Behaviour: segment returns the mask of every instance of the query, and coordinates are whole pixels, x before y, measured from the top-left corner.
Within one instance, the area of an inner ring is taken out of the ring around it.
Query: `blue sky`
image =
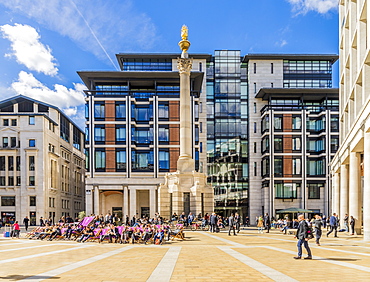
[[[192,44],[189,53],[212,53],[218,49],[232,49],[241,50],[242,54],[253,53],[338,53],[338,19],[337,0],[238,0],[231,1],[211,0],[190,0],[186,1],[162,0],[152,1],[140,0],[0,0],[0,100],[20,93],[60,107],[82,128],[84,123],[82,83],[75,71],[84,70],[114,70],[118,68],[115,57],[116,53],[135,52],[180,52],[177,44],[180,39],[180,30],[183,23],[189,27],[189,39]],[[334,86],[338,87],[338,63],[334,70]]]

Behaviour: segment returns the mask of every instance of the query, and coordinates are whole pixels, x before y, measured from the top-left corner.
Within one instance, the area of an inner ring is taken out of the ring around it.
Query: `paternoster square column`
[[[178,43],[182,51],[181,58],[178,58],[178,62],[177,67],[179,71],[180,79],[180,148],[180,155],[177,164],[177,169],[181,172],[191,172],[195,170],[195,162],[192,158],[192,131],[191,108],[190,83],[190,78],[192,66],[192,59],[188,58],[188,54],[187,51],[190,46],[190,42],[186,39],[188,39],[188,29],[185,25],[182,27],[181,34],[182,40]]]

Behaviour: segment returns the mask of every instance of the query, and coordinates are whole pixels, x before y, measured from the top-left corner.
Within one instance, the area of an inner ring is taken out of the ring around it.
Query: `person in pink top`
[[[20,227],[17,220],[13,225],[13,237],[15,237],[19,239],[20,229]]]

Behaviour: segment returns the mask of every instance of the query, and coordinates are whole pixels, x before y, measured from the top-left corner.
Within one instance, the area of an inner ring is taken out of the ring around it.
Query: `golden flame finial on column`
[[[181,34],[182,40],[177,44],[179,45],[181,50],[182,50],[182,54],[181,57],[183,58],[187,58],[187,50],[188,50],[190,46],[190,42],[188,40],[188,27],[185,25],[183,25],[181,29]]]

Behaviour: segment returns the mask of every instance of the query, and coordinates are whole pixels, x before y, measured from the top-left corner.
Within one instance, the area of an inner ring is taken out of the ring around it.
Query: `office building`
[[[56,107],[30,98],[25,96],[19,95],[0,102],[0,190],[1,204],[0,209],[2,221],[7,222],[12,218],[21,222],[25,216],[29,217],[31,225],[35,225],[40,217],[49,218],[54,222],[63,216],[77,217],[79,212],[84,211],[85,197],[84,185],[85,165],[84,144],[84,134],[63,112]]]
[[[370,66],[368,24],[368,0],[354,1],[348,1],[340,0],[339,5],[340,32],[339,41],[340,70],[339,85],[340,89],[339,94],[340,106],[339,110],[340,130],[340,146],[331,164],[331,170],[333,178],[332,190],[333,194],[332,211],[338,214],[341,221],[341,226],[344,226],[344,218],[346,214],[355,218],[355,232],[360,235],[363,222],[364,240],[370,240],[370,176],[368,172],[370,168],[370,108],[369,104],[370,98]]]
[[[121,71],[82,71],[78,73],[88,89],[86,93],[86,147],[88,158],[88,167],[86,175],[86,209],[88,214],[93,213],[98,214],[115,213],[120,218],[127,215],[131,217],[154,216],[158,209],[158,186],[165,181],[164,177],[166,173],[176,171],[180,148],[179,139],[180,113],[179,109],[180,93],[180,81],[177,66],[178,54],[118,54],[117,59],[121,67]],[[205,79],[204,72],[209,55],[203,55],[191,54],[193,65],[190,80],[192,123],[192,141],[193,147],[192,156],[195,161],[195,171],[203,172],[206,162],[206,114]]]

